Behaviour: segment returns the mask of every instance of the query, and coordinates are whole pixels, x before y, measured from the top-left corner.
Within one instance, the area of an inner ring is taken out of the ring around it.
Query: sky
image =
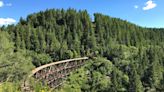
[[[164,28],[164,0],[0,0],[0,26],[5,25],[11,24],[15,24],[19,22],[20,17],[26,18],[27,16],[28,15],[35,12],[43,11],[47,9],[51,9],[53,8],[58,9],[62,9],[62,8],[66,9],[70,8],[74,8],[78,10],[82,10],[86,9],[92,18],[94,13],[100,13],[111,16],[111,17],[115,17],[123,19],[144,27],[149,27]]]

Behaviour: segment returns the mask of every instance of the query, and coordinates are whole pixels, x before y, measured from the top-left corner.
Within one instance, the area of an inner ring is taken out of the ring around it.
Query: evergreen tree
[[[144,89],[143,88],[142,81],[141,83],[140,77],[137,72],[135,68],[134,64],[131,65],[130,79],[130,83],[131,83],[129,88],[129,92],[143,92]]]

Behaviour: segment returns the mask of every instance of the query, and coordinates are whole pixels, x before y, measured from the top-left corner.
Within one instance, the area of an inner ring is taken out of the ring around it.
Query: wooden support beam
[[[78,58],[65,60],[61,61],[55,62],[41,66],[33,70],[31,75],[29,77],[33,76],[38,80],[42,81],[43,84],[46,84],[50,86],[51,87],[55,87],[55,88],[61,85],[62,85],[63,80],[74,70],[75,70],[83,65],[84,65],[86,59],[87,61],[88,57],[84,57],[82,58]]]

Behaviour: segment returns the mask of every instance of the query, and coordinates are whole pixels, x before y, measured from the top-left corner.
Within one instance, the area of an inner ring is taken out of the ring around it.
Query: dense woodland
[[[98,13],[94,13],[94,19],[92,19],[86,10],[82,11],[77,11],[73,9],[63,10],[65,9],[48,9],[50,10],[42,11],[29,15],[28,15],[26,19],[21,18],[18,24],[14,25],[4,26],[0,28],[0,86],[2,82],[3,83],[0,87],[0,91],[2,90],[6,90],[5,92],[13,90],[20,90],[21,83],[27,76],[33,68],[55,61],[77,57],[87,56],[96,57],[88,62],[85,66],[70,75],[66,81],[65,85],[56,91],[63,92],[130,92],[164,92],[164,28],[144,28],[124,20],[118,18],[114,18]]]

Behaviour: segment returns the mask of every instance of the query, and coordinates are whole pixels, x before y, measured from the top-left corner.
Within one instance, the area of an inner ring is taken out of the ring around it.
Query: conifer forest
[[[32,83],[28,84],[33,88],[31,92],[164,92],[164,28],[153,28],[143,27],[122,19],[118,18],[111,17],[100,13],[94,13],[93,17],[85,10],[78,10],[71,8],[69,9],[49,9],[31,14],[30,14],[25,18],[20,18],[19,22],[15,25],[1,26],[0,29],[0,92],[22,92],[22,83],[26,80],[28,76],[34,68],[57,61],[87,56],[89,58],[85,64],[85,65],[73,72],[64,80],[64,84],[56,89],[53,89],[41,83]]]

